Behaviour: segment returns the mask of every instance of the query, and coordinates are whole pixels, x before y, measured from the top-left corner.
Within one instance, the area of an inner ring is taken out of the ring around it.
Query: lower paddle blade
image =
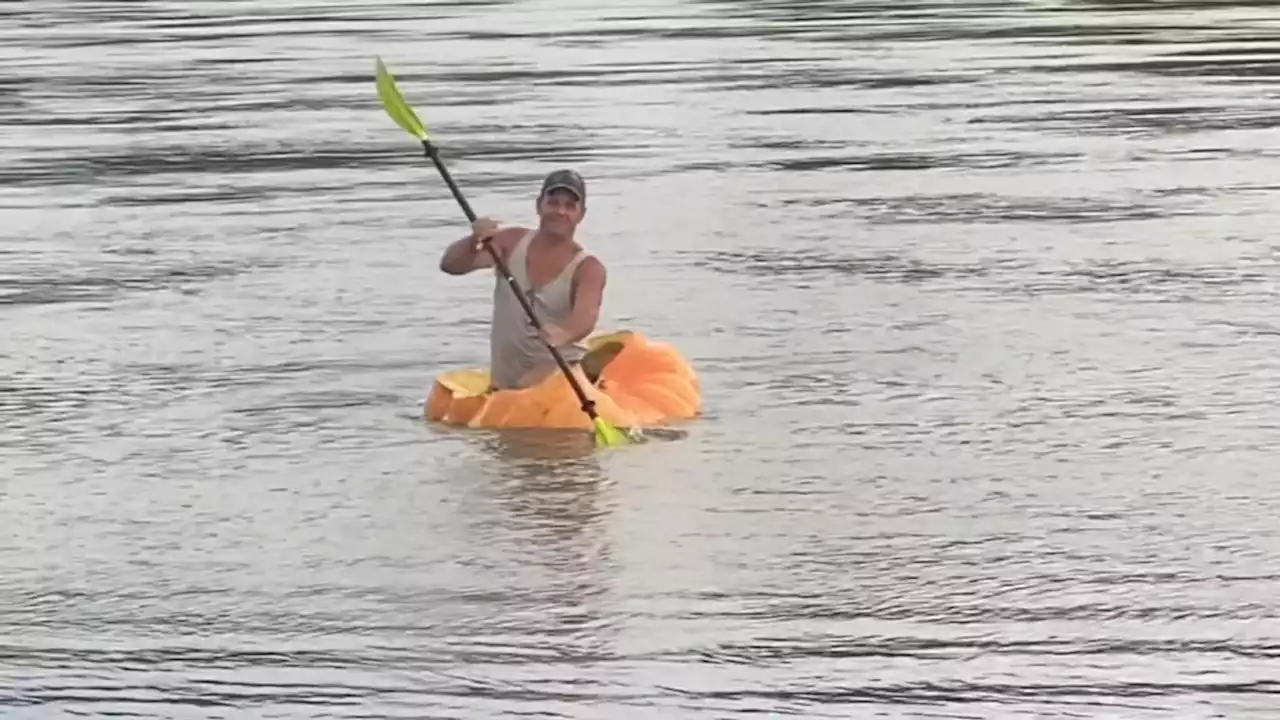
[[[625,444],[631,440],[627,435],[601,418],[596,418],[595,423],[595,434],[598,444],[605,446],[615,446]]]
[[[379,56],[376,65],[376,81],[378,94],[382,102],[384,109],[397,125],[421,141],[426,141],[429,137],[425,126],[405,100],[398,89],[394,78]]]

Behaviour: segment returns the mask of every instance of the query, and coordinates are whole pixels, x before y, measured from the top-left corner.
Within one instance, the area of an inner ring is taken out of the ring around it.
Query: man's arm
[[[598,320],[607,278],[604,265],[597,258],[589,257],[580,264],[574,279],[574,286],[571,313],[564,326],[551,330],[553,343],[558,346],[576,342],[590,335],[594,329]]]
[[[473,232],[451,243],[441,255],[440,268],[442,272],[452,275],[464,275],[479,269],[493,267],[493,260],[488,250],[482,248],[477,240],[477,232]],[[497,231],[489,241],[495,251],[506,260],[512,242],[524,232],[523,228],[511,227]]]

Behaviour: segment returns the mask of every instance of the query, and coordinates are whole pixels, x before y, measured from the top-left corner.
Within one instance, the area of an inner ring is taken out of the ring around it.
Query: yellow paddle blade
[[[615,446],[628,443],[631,439],[624,433],[601,418],[597,417],[594,422],[595,428],[595,436],[598,444],[605,446]]]
[[[405,100],[396,85],[395,80],[379,56],[376,63],[376,82],[378,94],[385,110],[397,125],[421,141],[430,139],[425,126]]]

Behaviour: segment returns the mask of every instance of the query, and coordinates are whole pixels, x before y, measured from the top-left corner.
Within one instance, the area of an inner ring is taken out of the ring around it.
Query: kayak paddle
[[[379,56],[376,63],[376,82],[378,94],[387,113],[398,125],[421,142],[426,155],[433,163],[468,219],[474,224],[477,217],[440,158],[437,146],[433,143],[423,123],[398,90],[394,79]],[[624,444],[629,439],[627,435],[598,415],[593,401],[587,396],[558,349],[544,340],[545,344],[574,391],[583,410],[593,422],[597,443],[609,446]],[[541,332],[543,328],[532,307],[503,260],[489,242],[485,244],[496,267],[508,284],[537,330]]]

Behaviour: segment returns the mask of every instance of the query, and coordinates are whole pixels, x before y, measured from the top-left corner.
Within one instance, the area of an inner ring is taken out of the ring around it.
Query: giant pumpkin
[[[701,388],[697,374],[681,354],[669,344],[651,341],[636,331],[620,331],[588,339],[588,352],[573,373],[586,394],[594,401],[597,413],[612,425],[628,428],[652,427],[697,416],[701,405]],[[558,369],[534,386],[515,390],[491,391],[488,370],[467,368],[443,372],[436,378],[427,399],[424,413],[431,422],[478,428],[539,428],[592,429],[591,421],[583,411],[571,385]]]

